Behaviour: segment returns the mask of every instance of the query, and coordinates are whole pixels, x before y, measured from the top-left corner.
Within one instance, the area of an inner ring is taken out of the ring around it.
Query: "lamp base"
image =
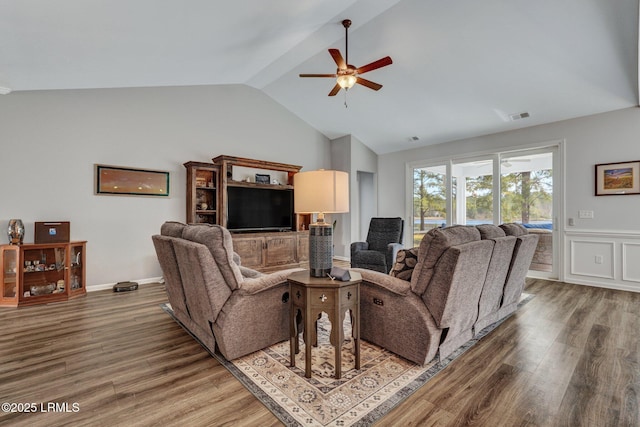
[[[323,223],[317,223],[309,225],[309,268],[311,277],[326,277],[330,272],[332,267],[333,251],[333,228],[331,224]]]

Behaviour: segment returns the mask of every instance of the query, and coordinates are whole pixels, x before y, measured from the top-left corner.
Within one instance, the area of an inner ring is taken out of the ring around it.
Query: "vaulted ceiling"
[[[0,0],[0,86],[9,86],[14,92],[32,90],[197,85],[246,84],[260,89],[331,139],[350,133],[379,154],[620,109],[638,105],[638,0],[357,0],[245,0],[239,1],[179,0]],[[353,21],[349,34],[349,62],[359,67],[389,54],[394,64],[369,73],[364,77],[384,85],[378,93],[359,85],[332,98],[327,95],[335,83],[332,79],[300,79],[299,73],[335,73],[336,66],[326,49],[337,48],[344,52],[344,29],[340,22],[347,17]],[[511,121],[510,115],[528,113],[529,117]]]

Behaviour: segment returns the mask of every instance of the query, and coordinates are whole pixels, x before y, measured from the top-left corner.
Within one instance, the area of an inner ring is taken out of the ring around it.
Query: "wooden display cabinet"
[[[218,196],[217,191],[219,166],[209,163],[189,161],[183,164],[187,171],[187,202],[186,209],[187,223],[199,223],[218,224],[219,219],[218,214]]]
[[[299,266],[308,259],[308,231],[311,215],[295,215],[291,231],[262,232],[233,232],[232,236],[235,251],[240,255],[243,266],[263,271],[267,271],[280,268]],[[228,188],[233,187],[246,187],[269,190],[293,190],[293,177],[300,170],[302,166],[222,155],[212,159],[214,164],[219,167],[218,201],[219,219],[218,223],[224,227],[228,227]],[[255,177],[258,174],[270,175],[271,181],[267,182],[256,182]]]
[[[63,301],[86,294],[85,278],[86,242],[81,240],[76,242],[43,244],[5,245],[0,246],[0,253],[2,269],[0,276],[1,293],[0,298],[0,306],[19,306],[41,304]]]
[[[227,223],[227,188],[231,186],[241,186],[259,188],[293,189],[293,176],[301,170],[302,166],[260,160],[237,157],[225,155],[221,155],[212,159],[214,164],[219,166],[220,179],[219,184],[218,203],[220,214],[220,219],[219,224],[226,227]],[[278,184],[266,183],[247,182],[243,179],[234,179],[234,168],[243,168],[247,170],[266,171],[274,171],[282,174],[284,178]],[[294,224],[294,231],[308,230],[311,215],[305,214],[296,214]]]

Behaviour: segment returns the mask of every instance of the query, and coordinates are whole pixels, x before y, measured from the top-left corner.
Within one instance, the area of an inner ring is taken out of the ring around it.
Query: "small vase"
[[[9,244],[16,244],[21,245],[23,242],[25,231],[24,225],[21,219],[11,219],[9,222],[8,230]]]

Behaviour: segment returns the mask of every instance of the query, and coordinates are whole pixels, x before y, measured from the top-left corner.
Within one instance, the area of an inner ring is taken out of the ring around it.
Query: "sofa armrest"
[[[409,294],[411,291],[410,282],[382,273],[366,269],[354,268],[350,270],[360,273],[363,281],[379,286],[393,293],[404,296]]]
[[[304,269],[298,268],[294,268],[276,272],[258,277],[252,278],[248,278],[242,282],[239,288],[239,292],[246,295],[254,295],[287,282],[288,276],[297,271],[301,271]]]
[[[251,269],[240,265],[239,267],[242,275],[244,279],[250,279],[265,276],[265,274],[256,270]]]
[[[367,242],[352,242],[350,246],[350,252],[352,257],[356,252],[364,250],[367,250],[369,246]]]

